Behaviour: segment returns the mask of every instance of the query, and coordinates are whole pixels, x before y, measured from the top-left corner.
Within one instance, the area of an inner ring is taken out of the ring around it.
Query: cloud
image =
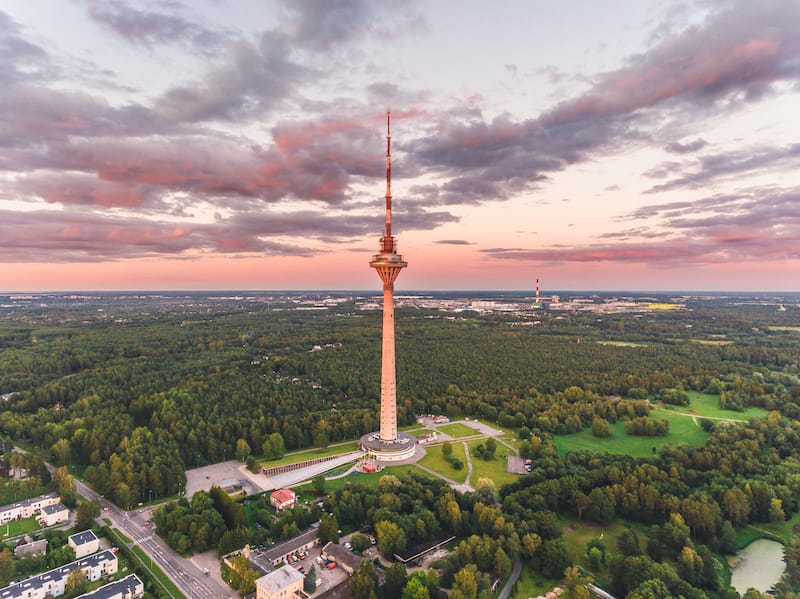
[[[800,155],[800,143],[784,147],[754,148],[706,155],[699,158],[696,163],[696,169],[670,181],[649,188],[645,193],[663,192],[683,188],[696,189],[710,185],[714,180],[724,177],[762,171],[766,171],[796,166]],[[660,175],[662,178],[685,167],[673,162],[668,162],[657,169],[649,171],[646,176],[655,176]]]
[[[686,265],[790,260],[800,258],[800,221],[798,210],[800,203],[800,188],[763,187],[746,190],[737,193],[708,196],[692,201],[671,202],[640,208],[630,214],[628,219],[637,221],[648,220],[647,224],[620,232],[602,234],[599,239],[616,239],[616,242],[593,243],[569,247],[537,248],[492,248],[481,251],[493,259],[568,263],[605,262]],[[654,244],[653,238],[661,238]]]
[[[161,4],[161,8],[172,8],[172,14],[135,8],[119,0],[102,1],[92,0],[88,2],[88,14],[96,22],[112,31],[127,42],[152,49],[158,45],[182,43],[192,48],[192,50],[210,56],[214,54],[225,38],[224,32],[216,31],[191,21],[180,14],[186,8],[177,3]]]
[[[456,239],[446,239],[444,240],[438,240],[434,242],[438,244],[453,245],[474,245],[474,243],[466,240]]]
[[[664,149],[668,152],[676,154],[684,154],[693,153],[701,149],[709,143],[701,138],[682,144],[679,142],[673,142],[666,145]]]
[[[796,81],[800,72],[800,13],[793,4],[775,0],[754,3],[743,0],[728,9],[712,14],[703,25],[691,27],[681,33],[663,38],[653,49],[630,59],[627,67],[602,75],[590,91],[577,98],[561,103],[542,118],[545,125],[556,125],[625,115],[669,101],[680,101],[695,105],[704,105],[733,95],[738,98],[755,99],[768,92],[771,84],[781,81]]]

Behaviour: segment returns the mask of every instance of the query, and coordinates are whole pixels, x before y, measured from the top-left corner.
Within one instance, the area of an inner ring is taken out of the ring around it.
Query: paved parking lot
[[[263,491],[254,482],[241,471],[242,463],[237,461],[227,461],[186,471],[187,482],[186,489],[186,496],[189,500],[197,491],[202,490],[208,491],[214,485],[223,487],[230,481],[241,481],[246,494],[250,495]]]

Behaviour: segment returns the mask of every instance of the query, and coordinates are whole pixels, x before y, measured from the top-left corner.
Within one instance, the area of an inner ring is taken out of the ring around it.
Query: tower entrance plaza
[[[390,115],[387,111],[386,191],[385,226],[384,234],[380,239],[379,253],[373,256],[369,266],[375,269],[383,283],[382,359],[380,411],[380,430],[363,436],[360,441],[363,449],[380,461],[397,461],[407,459],[414,455],[416,447],[415,439],[407,433],[398,433],[397,428],[394,305],[394,283],[401,270],[408,265],[397,251],[396,240],[391,231],[391,150]]]

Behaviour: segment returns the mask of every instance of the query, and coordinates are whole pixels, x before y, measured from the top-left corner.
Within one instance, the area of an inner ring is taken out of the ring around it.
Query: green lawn
[[[358,484],[377,489],[381,476],[391,474],[399,477],[403,474],[410,473],[431,477],[432,475],[420,469],[413,465],[402,465],[397,466],[386,467],[382,471],[374,473],[353,473],[347,476],[331,480],[325,480],[325,486],[326,492],[334,491],[345,487],[348,483],[353,485]],[[312,484],[300,486],[294,489],[301,492],[314,488]]]
[[[737,543],[740,548],[746,547],[751,542],[760,538],[767,538],[786,543],[793,534],[793,526],[800,524],[800,513],[796,513],[787,521],[780,523],[757,523],[751,524],[741,529],[737,530]]]
[[[466,479],[468,473],[467,469],[463,444],[454,442],[450,444],[453,451],[453,456],[461,460],[462,468],[459,470],[454,469],[450,463],[444,457],[442,453],[442,445],[430,446],[426,447],[426,455],[419,463],[424,466],[458,482],[463,483]]]
[[[747,408],[742,412],[738,412],[730,410],[724,410],[719,407],[719,395],[701,393],[693,391],[686,392],[690,399],[690,406],[667,406],[673,411],[683,413],[689,413],[694,412],[697,417],[702,417],[706,416],[714,418],[718,418],[740,420],[748,420],[752,418],[765,416],[767,412],[764,408],[752,407]]]
[[[452,437],[457,438],[473,436],[479,434],[479,431],[462,423],[452,423],[437,427],[439,431]]]
[[[472,466],[473,469],[470,484],[475,488],[480,478],[489,478],[494,482],[495,488],[498,491],[502,485],[517,481],[520,475],[507,472],[507,456],[512,454],[511,450],[500,443],[497,444],[497,448],[493,460],[487,461],[480,457],[476,457],[472,454],[475,447],[480,444],[485,443],[486,439],[477,439],[467,443],[470,450]]]
[[[259,464],[261,467],[268,468],[301,462],[317,458],[353,452],[358,449],[358,441],[353,441],[342,444],[332,445],[325,449],[315,448],[299,452],[295,452],[288,454],[277,460],[262,460]]]
[[[649,347],[655,345],[652,343],[637,342],[627,341],[605,340],[596,341],[597,344],[604,345],[622,347]]]
[[[559,455],[564,456],[568,451],[589,450],[599,453],[627,454],[636,457],[641,457],[654,454],[653,447],[657,451],[660,447],[685,443],[692,447],[699,447],[704,445],[708,436],[694,421],[691,417],[682,415],[669,410],[660,409],[653,412],[651,416],[668,420],[670,424],[670,429],[668,435],[661,437],[644,437],[627,435],[624,430],[624,422],[620,421],[610,426],[612,432],[611,436],[603,438],[594,437],[590,429],[585,429],[578,433],[567,435],[555,435],[554,439]]]
[[[560,584],[561,580],[551,580],[544,577],[538,572],[534,571],[529,565],[523,564],[523,566],[520,577],[515,585],[509,599],[526,599],[544,594]]]
[[[0,537],[4,538],[13,537],[39,529],[40,527],[36,520],[35,516],[24,519],[12,521],[8,523],[4,526],[0,527]]]

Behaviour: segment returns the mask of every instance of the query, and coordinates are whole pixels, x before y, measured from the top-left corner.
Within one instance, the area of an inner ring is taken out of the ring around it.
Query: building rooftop
[[[110,599],[119,595],[132,595],[134,590],[139,586],[143,586],[142,581],[134,574],[130,574],[129,576],[101,587],[93,591],[81,595],[76,599]]]
[[[17,507],[29,506],[46,499],[57,499],[58,495],[55,493],[50,493],[42,495],[36,497],[27,499],[11,504],[0,506],[0,511],[3,511]]]
[[[41,512],[48,515],[59,513],[69,509],[61,503],[57,503],[59,504],[44,506],[41,508]]]
[[[68,537],[68,541],[71,541],[74,545],[78,546],[94,542],[98,540],[95,534],[90,530],[86,530],[72,535]]]
[[[267,550],[262,552],[263,556],[268,560],[273,561],[281,558],[285,555],[293,552],[307,544],[314,541],[317,536],[318,530],[316,526],[313,526],[297,536],[269,547]]]
[[[109,549],[83,558],[70,563],[66,565],[23,580],[16,583],[0,589],[0,598],[5,599],[14,599],[25,596],[31,591],[45,587],[49,582],[59,581],[76,568],[92,568],[98,566],[105,561],[115,561],[117,558]]]
[[[296,493],[290,489],[283,488],[272,492],[270,497],[281,503],[288,501],[295,501]]]
[[[322,548],[322,552],[342,566],[346,566],[354,572],[359,568],[361,562],[364,558],[353,553],[341,545],[335,543],[329,542]]]
[[[298,581],[303,579],[303,574],[291,567],[286,566],[269,573],[260,578],[256,581],[256,585],[266,589],[268,593],[273,594],[285,588]]]

